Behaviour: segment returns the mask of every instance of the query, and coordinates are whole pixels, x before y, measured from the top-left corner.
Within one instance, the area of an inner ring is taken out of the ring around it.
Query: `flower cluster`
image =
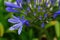
[[[32,20],[34,20],[36,17],[38,21],[38,19],[41,21],[42,24],[41,24],[41,27],[44,27],[45,26],[45,21],[48,21],[49,19],[51,19],[52,16],[55,19],[57,17],[57,15],[60,15],[60,9],[59,8],[60,8],[60,1],[57,1],[57,0],[16,0],[16,3],[11,3],[11,2],[5,2],[5,4],[7,7],[6,9],[8,12],[21,13],[18,15],[22,14],[25,15],[26,17],[29,17],[29,15]],[[20,34],[23,26],[23,24],[29,24],[29,22],[23,18],[20,19],[19,17],[15,17],[14,15],[13,18],[8,19],[8,22],[14,23],[15,25],[13,25],[12,27],[10,27],[10,30],[15,30],[15,29],[18,29],[18,34]],[[56,2],[58,2],[58,10],[55,12],[54,13],[49,13],[53,11],[53,7],[56,6]],[[51,14],[51,15],[50,14]],[[49,16],[50,15],[50,16]],[[53,20],[53,19],[52,19]],[[35,21],[36,21],[36,20]]]
[[[10,30],[14,30],[18,29],[18,34],[20,34],[22,30],[23,25],[25,24],[29,25],[28,21],[24,19],[23,15],[22,18],[21,18],[14,16],[13,17],[13,18],[8,19],[8,22],[15,24],[16,25],[14,25],[8,29]]]

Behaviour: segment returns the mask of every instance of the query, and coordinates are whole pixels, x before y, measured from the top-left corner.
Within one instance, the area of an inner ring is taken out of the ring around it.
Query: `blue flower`
[[[36,16],[36,12],[34,12],[33,15]]]
[[[36,0],[34,0],[34,3],[36,3]]]
[[[39,20],[45,20],[47,18],[48,14],[46,14],[48,13],[44,14],[44,18],[41,16],[39,16]]]
[[[27,11],[30,12],[30,7],[27,7]]]
[[[18,33],[20,36],[22,29],[23,25],[26,24],[28,25],[30,23],[28,21],[24,19],[24,17],[21,18],[21,19],[17,17],[13,16],[13,18],[7,19],[9,20],[7,21],[16,25],[11,26],[9,29],[10,30],[14,30],[18,29]]]
[[[39,16],[39,20],[42,20],[42,16]]]
[[[30,0],[27,0],[27,3],[30,3]]]
[[[44,21],[41,25],[41,26],[43,29],[45,25]]]
[[[19,8],[17,9],[22,8],[22,0],[16,0],[16,3],[18,4],[16,4],[9,2],[5,2],[5,5],[7,6],[6,10],[9,12],[13,12],[19,11],[14,9],[17,8]],[[12,10],[13,10],[14,11],[12,11]]]
[[[44,18],[41,16],[39,16],[39,19],[42,21],[44,22],[41,24],[42,29],[45,25],[44,20],[47,18],[48,14],[47,14],[48,13],[44,14]]]
[[[49,3],[47,2],[45,2],[45,3],[48,8]]]
[[[56,2],[56,0],[50,0],[50,1],[53,6]]]
[[[46,19],[48,15],[47,13],[45,14],[44,15],[44,19]]]
[[[38,6],[38,12],[40,12],[40,8],[42,7]]]
[[[34,4],[34,8],[36,8],[36,4]]]
[[[5,2],[5,4],[7,7],[16,8],[20,8],[18,5],[10,2]]]
[[[23,0],[16,0],[17,4],[20,8],[22,8]]]
[[[5,9],[9,12],[18,12],[18,11],[10,7],[8,7]]]
[[[53,14],[53,18],[55,19],[59,14],[60,16],[60,10],[59,10]]]

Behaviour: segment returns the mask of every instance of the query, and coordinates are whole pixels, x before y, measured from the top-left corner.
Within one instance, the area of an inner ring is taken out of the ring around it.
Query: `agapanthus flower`
[[[39,20],[42,20],[42,16],[39,16]]]
[[[41,26],[43,29],[45,25],[44,21],[41,25]]]
[[[8,19],[8,22],[15,24],[15,25],[12,26],[8,29],[11,30],[17,30],[18,28],[18,33],[20,36],[22,29],[23,25],[25,24],[29,25],[29,22],[22,17],[23,18],[19,18],[15,16],[13,16],[13,18]]]
[[[53,6],[56,2],[56,0],[50,0],[50,1]]]
[[[34,4],[34,8],[36,8],[36,4]]]
[[[45,2],[45,3],[48,8],[49,3],[47,2]]]
[[[53,16],[54,20],[59,14],[60,16],[60,10],[59,10],[55,12]]]
[[[17,4],[20,8],[22,8],[23,0],[16,0]]]
[[[45,26],[45,22],[47,20],[48,21],[48,19],[50,19],[53,16],[53,18],[56,18],[56,16],[60,14],[60,11],[58,11],[54,13],[53,14],[52,16],[49,16],[50,9],[51,7],[54,7],[56,0],[45,0],[43,1],[43,0],[26,0],[24,1],[24,0],[16,0],[16,4],[10,2],[5,2],[6,5],[7,7],[6,9],[8,12],[21,12],[22,11],[23,13],[26,14],[26,17],[28,15],[28,16],[32,17],[32,18],[35,17],[38,18],[37,20],[40,19],[40,21],[42,21],[41,27],[44,27]],[[20,20],[19,22],[17,21],[19,23],[16,25],[21,26],[19,25],[20,21],[22,26],[24,23],[26,23],[26,20],[23,20],[21,21],[21,19],[15,19],[13,22],[10,23],[12,23],[15,22],[15,20]],[[32,3],[32,1],[34,2]],[[26,7],[25,9],[24,7]],[[33,15],[33,17],[31,15]],[[44,4],[46,4],[44,5]],[[25,6],[23,7],[23,6]],[[30,13],[28,14],[28,13]],[[14,19],[14,17],[13,18]],[[51,17],[49,18],[49,17]],[[28,24],[28,22],[27,23]],[[26,3],[26,4],[25,4]],[[41,4],[42,3],[42,4]],[[23,11],[22,10],[23,10]],[[29,14],[30,14],[30,15]],[[37,17],[36,16],[37,16]],[[48,17],[49,16],[49,17]],[[38,17],[39,17],[39,18]],[[35,19],[35,18],[34,19]],[[10,20],[10,19],[9,19]],[[18,27],[19,28],[19,27]],[[15,30],[15,29],[14,29]],[[20,34],[20,33],[19,34]]]
[[[27,11],[30,12],[30,7],[29,8],[28,6]]]
[[[8,7],[5,9],[9,12],[17,12],[19,11],[12,9],[14,8]]]
[[[38,6],[38,12],[40,12],[40,8],[42,7]]]
[[[6,7],[7,6],[6,10],[9,12],[18,12],[20,11],[16,10],[16,8],[19,9],[23,8],[22,7],[22,3],[23,5],[22,0],[16,0],[16,4],[9,2],[5,2]]]
[[[30,0],[27,0],[27,3],[30,3]]]

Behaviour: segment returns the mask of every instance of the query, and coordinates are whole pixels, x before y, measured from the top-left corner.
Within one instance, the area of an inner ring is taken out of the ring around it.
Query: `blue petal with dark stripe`
[[[54,13],[53,18],[56,18],[59,14],[60,16],[60,10],[58,10],[58,11]]]
[[[16,8],[21,8],[17,5],[9,2],[5,2],[5,5],[9,7]]]
[[[20,8],[22,8],[23,0],[16,0],[17,4]]]
[[[18,11],[13,9],[13,8],[8,7],[5,9],[9,12],[18,12]]]

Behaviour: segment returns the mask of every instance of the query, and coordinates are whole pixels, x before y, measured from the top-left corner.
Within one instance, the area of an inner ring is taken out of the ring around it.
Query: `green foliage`
[[[60,37],[60,24],[57,20],[55,26],[55,30],[57,37]]]
[[[2,37],[4,33],[4,25],[3,27],[2,23],[0,23],[0,37]]]

